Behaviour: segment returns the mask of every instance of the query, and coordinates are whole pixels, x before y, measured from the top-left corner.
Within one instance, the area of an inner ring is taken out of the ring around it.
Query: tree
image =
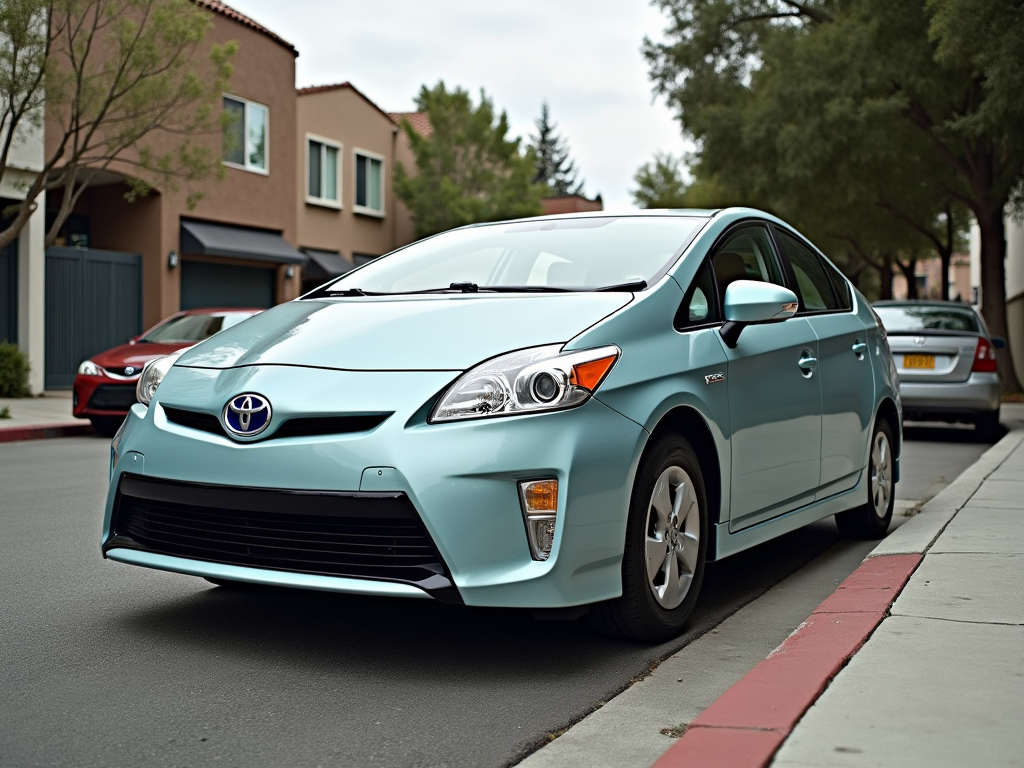
[[[209,176],[223,173],[220,143],[196,141],[197,136],[221,131],[216,107],[228,85],[236,44],[213,45],[205,57],[199,52],[213,21],[209,13],[188,0],[4,0],[0,5],[0,121],[0,175],[4,174],[10,150],[28,131],[41,129],[45,107],[48,152],[41,172],[25,188],[26,200],[5,211],[13,218],[0,233],[0,248],[16,239],[44,191],[63,189],[60,206],[44,241],[49,247],[86,187],[107,170],[125,175],[129,201],[156,188],[172,192],[184,183],[189,188],[188,205],[193,208],[203,196],[193,186]]]
[[[635,204],[641,208],[687,208],[687,185],[684,177],[683,162],[682,158],[677,158],[668,153],[657,152],[652,161],[641,166],[633,177],[637,187],[632,193]]]
[[[541,113],[535,122],[538,134],[530,136],[536,157],[536,174],[533,182],[548,185],[548,196],[561,196],[582,194],[583,180],[577,181],[577,171],[573,162],[570,158],[566,140],[554,131],[558,125],[550,120],[548,103],[544,102],[541,108]]]
[[[963,234],[968,209],[982,228],[983,313],[994,334],[1006,335],[1003,213],[1024,176],[1024,105],[1016,95],[1024,64],[1019,10],[1011,0],[926,0],[902,3],[868,0],[656,0],[671,18],[665,44],[645,40],[644,49],[656,90],[674,106],[685,131],[697,141],[698,167],[731,190],[746,189],[751,197],[810,220],[811,228],[823,233],[886,270],[886,262],[931,247],[944,258]],[[1001,350],[1005,388],[1018,391],[1008,350]]]
[[[496,117],[493,103],[482,90],[479,104],[474,105],[467,90],[457,87],[450,92],[441,80],[433,89],[423,86],[416,100],[417,109],[427,113],[433,130],[429,138],[417,133],[407,119],[401,122],[416,161],[416,174],[412,175],[399,162],[395,174],[395,191],[411,211],[418,236],[422,237],[467,224],[537,215],[542,212],[541,200],[545,187],[534,183],[535,157],[531,148],[522,151],[519,138],[508,139],[508,120],[504,111]]]

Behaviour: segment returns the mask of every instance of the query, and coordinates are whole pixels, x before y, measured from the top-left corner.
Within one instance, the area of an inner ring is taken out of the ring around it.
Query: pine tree
[[[577,171],[574,163],[570,158],[566,140],[555,132],[557,125],[550,120],[548,103],[543,102],[540,117],[536,120],[537,134],[530,137],[536,156],[536,164],[537,172],[533,182],[546,185],[549,190],[549,196],[562,196],[582,194],[583,180],[577,181]]]

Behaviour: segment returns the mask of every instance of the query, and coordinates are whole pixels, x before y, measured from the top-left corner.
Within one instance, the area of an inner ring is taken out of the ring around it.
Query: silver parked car
[[[979,313],[969,305],[946,302],[912,301],[880,301],[873,305],[884,326],[899,377],[904,419],[974,423],[980,439],[991,440],[998,436],[1001,386],[995,350],[1005,345],[1005,339],[991,337]]]

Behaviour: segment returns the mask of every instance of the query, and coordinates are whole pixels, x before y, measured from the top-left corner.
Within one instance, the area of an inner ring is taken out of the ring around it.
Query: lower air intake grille
[[[100,384],[94,391],[88,403],[88,408],[99,410],[129,410],[136,401],[136,385]]]
[[[125,475],[120,480],[112,523],[112,536],[103,549],[126,547],[155,553],[210,562],[310,574],[403,582],[419,586],[441,600],[460,601],[447,570],[417,512],[403,492],[332,492],[273,490],[184,483]]]

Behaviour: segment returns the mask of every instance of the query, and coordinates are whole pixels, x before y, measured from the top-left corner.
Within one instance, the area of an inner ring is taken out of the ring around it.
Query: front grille
[[[136,386],[132,384],[121,385],[117,384],[102,384],[97,386],[89,400],[87,407],[91,409],[102,410],[129,410],[136,401]]]
[[[277,490],[183,483],[124,474],[120,482],[112,522],[112,536],[103,549],[127,547],[155,553],[226,564],[319,575],[404,582],[421,587],[441,600],[459,600],[444,564],[410,499],[402,492],[342,492]]]
[[[386,420],[391,413],[375,413],[373,414],[354,414],[326,417],[304,417],[287,419],[279,427],[261,439],[266,439],[358,433],[374,429]],[[223,436],[229,436],[223,427],[219,418],[211,414],[167,406],[163,406],[168,421],[187,427]]]

